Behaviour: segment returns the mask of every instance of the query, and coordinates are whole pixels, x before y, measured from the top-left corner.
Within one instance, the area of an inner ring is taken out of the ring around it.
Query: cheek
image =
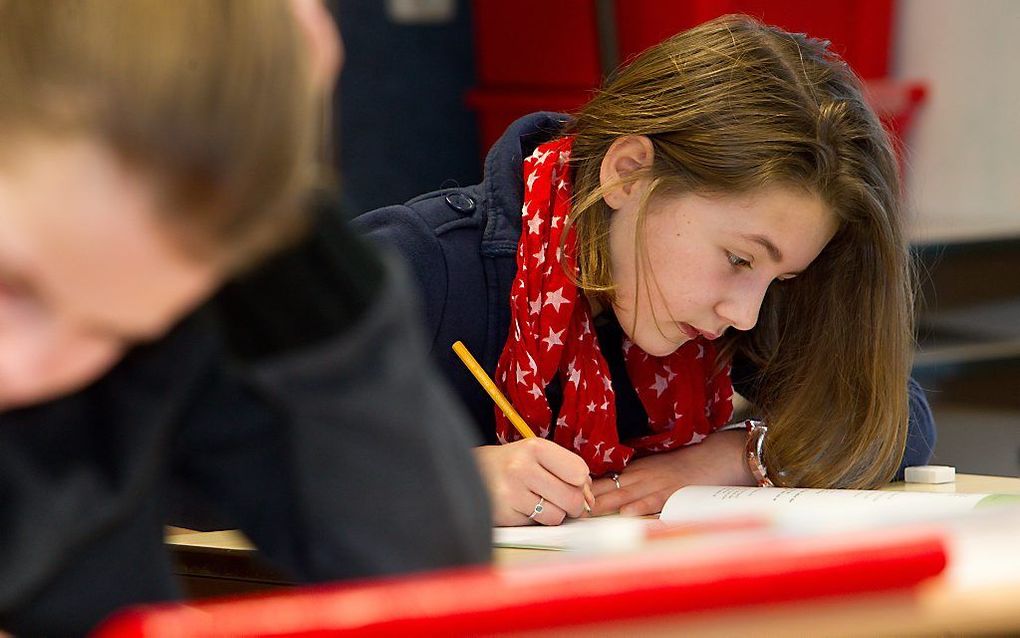
[[[673,236],[669,242],[658,241],[649,245],[650,266],[649,271],[654,274],[654,281],[648,280],[652,291],[650,300],[646,298],[642,301],[646,305],[651,304],[660,318],[667,319],[671,316],[676,320],[680,321],[692,319],[689,315],[691,310],[698,305],[706,302],[706,294],[716,286],[719,279],[718,268],[713,269],[709,256],[692,242],[685,242]]]
[[[86,386],[101,376],[119,360],[124,351],[123,345],[112,339],[102,339],[79,333],[61,324],[38,309],[14,308],[8,303],[0,304],[0,408],[6,409],[28,405],[62,396]]]

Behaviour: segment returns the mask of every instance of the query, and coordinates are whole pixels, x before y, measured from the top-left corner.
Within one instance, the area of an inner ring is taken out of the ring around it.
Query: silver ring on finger
[[[617,489],[621,489],[622,487],[620,481],[620,475],[615,472],[610,472],[609,476],[614,482]]]
[[[540,497],[539,501],[535,506],[531,514],[526,518],[533,520],[535,516],[536,516],[544,511],[544,505],[545,501],[544,497]]]

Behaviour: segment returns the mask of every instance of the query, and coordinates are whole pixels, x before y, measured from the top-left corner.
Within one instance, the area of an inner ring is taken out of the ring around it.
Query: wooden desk
[[[719,636],[744,635],[796,635],[865,636],[942,635],[949,633],[1020,633],[1020,566],[1017,566],[1017,578],[1005,586],[959,589],[942,580],[932,581],[913,593],[871,595],[758,607],[749,607],[657,618],[653,620],[555,630],[555,635],[589,636],[596,628],[599,635],[692,635]],[[234,593],[282,586],[284,581],[253,561],[257,553],[241,534],[232,531],[196,533],[175,529],[166,540],[179,564],[179,572],[185,579],[204,583],[206,593]],[[1020,494],[1020,478],[960,475],[954,484],[932,486],[897,483],[882,489],[913,491],[950,491],[962,493],[986,492]],[[564,553],[532,550],[496,549],[495,558],[497,565],[563,559]],[[216,580],[224,580],[228,589],[217,591],[207,585]],[[216,569],[226,570],[218,577]]]

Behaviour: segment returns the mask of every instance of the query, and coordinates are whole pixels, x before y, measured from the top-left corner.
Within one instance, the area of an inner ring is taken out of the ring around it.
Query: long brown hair
[[[608,245],[610,211],[602,197],[607,187],[599,186],[599,163],[615,139],[627,135],[647,135],[654,149],[647,200],[683,192],[738,194],[773,185],[804,189],[818,195],[839,221],[836,234],[812,265],[796,279],[772,284],[761,307],[757,326],[749,332],[728,334],[722,341],[724,357],[740,352],[758,366],[756,406],[769,423],[764,459],[774,481],[788,486],[873,487],[892,478],[904,451],[908,414],[907,384],[913,345],[913,275],[903,228],[898,167],[890,140],[863,96],[860,80],[823,42],[771,27],[745,16],[724,16],[677,35],[646,51],[617,73],[580,112],[568,130],[574,137],[575,205],[571,219],[578,233],[579,285],[611,299],[613,291]]]
[[[315,156],[318,103],[314,94],[304,40],[285,0],[91,0],[84,2],[33,0],[26,2],[0,2],[0,136],[8,153],[15,139],[36,136],[88,136],[108,145],[129,163],[155,179],[164,218],[191,240],[186,248],[217,252],[236,266],[292,237],[302,226],[302,199],[317,176]]]

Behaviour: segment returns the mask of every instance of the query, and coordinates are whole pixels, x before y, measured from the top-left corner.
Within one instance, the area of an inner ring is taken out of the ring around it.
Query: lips
[[[679,324],[681,329],[689,339],[694,339],[700,337],[710,341],[716,339],[720,336],[714,333],[703,331],[696,328],[685,322]]]
[[[697,338],[701,336],[701,332],[689,324],[682,322],[679,325],[682,331],[689,339],[693,339]]]

